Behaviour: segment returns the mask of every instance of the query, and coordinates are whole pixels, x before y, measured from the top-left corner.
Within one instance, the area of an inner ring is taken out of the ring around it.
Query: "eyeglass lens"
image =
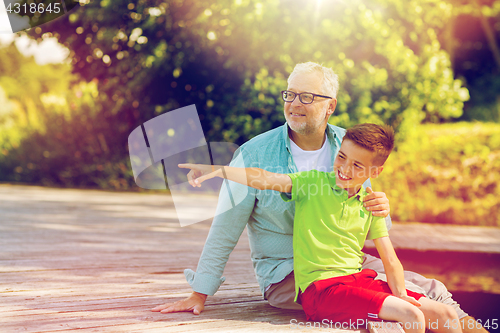
[[[296,97],[298,95],[301,102],[305,104],[309,104],[313,102],[314,97],[313,95],[309,93],[305,93],[297,94],[293,92],[285,91],[283,93],[283,97],[284,101],[288,102],[292,102]]]

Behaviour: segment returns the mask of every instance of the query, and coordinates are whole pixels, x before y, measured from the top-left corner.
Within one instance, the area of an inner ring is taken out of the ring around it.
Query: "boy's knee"
[[[412,323],[421,323],[425,323],[425,317],[423,313],[418,307],[412,305],[407,307],[406,306],[405,313],[406,321]]]

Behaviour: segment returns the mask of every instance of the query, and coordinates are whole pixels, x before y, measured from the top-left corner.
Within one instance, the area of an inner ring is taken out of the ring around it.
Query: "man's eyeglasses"
[[[285,90],[285,91],[280,92],[282,93],[282,99],[286,102],[290,103],[294,101],[297,95],[299,96],[299,99],[301,103],[306,104],[311,104],[314,100],[315,97],[319,97],[323,98],[332,99],[332,97],[315,94],[306,92],[298,94],[294,92]]]

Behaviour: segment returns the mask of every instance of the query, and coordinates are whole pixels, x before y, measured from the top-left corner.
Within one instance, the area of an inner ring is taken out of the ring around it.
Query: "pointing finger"
[[[188,169],[192,169],[197,166],[195,165],[197,164],[186,163],[180,163],[182,164],[178,164],[179,169],[180,168]]]

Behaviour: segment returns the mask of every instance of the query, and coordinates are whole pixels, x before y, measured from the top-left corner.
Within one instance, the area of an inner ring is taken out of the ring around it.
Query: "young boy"
[[[424,332],[426,327],[438,332],[461,332],[456,313],[452,307],[428,299],[419,294],[405,290],[403,270],[389,239],[384,219],[373,215],[363,207],[362,200],[367,193],[362,184],[369,178],[378,177],[394,145],[394,133],[391,127],[372,124],[359,124],[347,130],[331,173],[321,172],[314,170],[285,175],[273,173],[257,168],[241,168],[187,164],[180,164],[179,167],[193,169],[187,176],[191,185],[200,186],[203,181],[215,177],[224,178],[262,190],[274,190],[282,192],[282,199],[296,201],[293,240],[296,301],[301,303],[308,319],[316,321],[330,320],[336,322],[359,323],[367,320],[380,319],[401,322],[406,332]],[[388,283],[374,279],[378,273],[371,270],[361,270],[363,246],[366,238],[373,239],[387,274]]]

